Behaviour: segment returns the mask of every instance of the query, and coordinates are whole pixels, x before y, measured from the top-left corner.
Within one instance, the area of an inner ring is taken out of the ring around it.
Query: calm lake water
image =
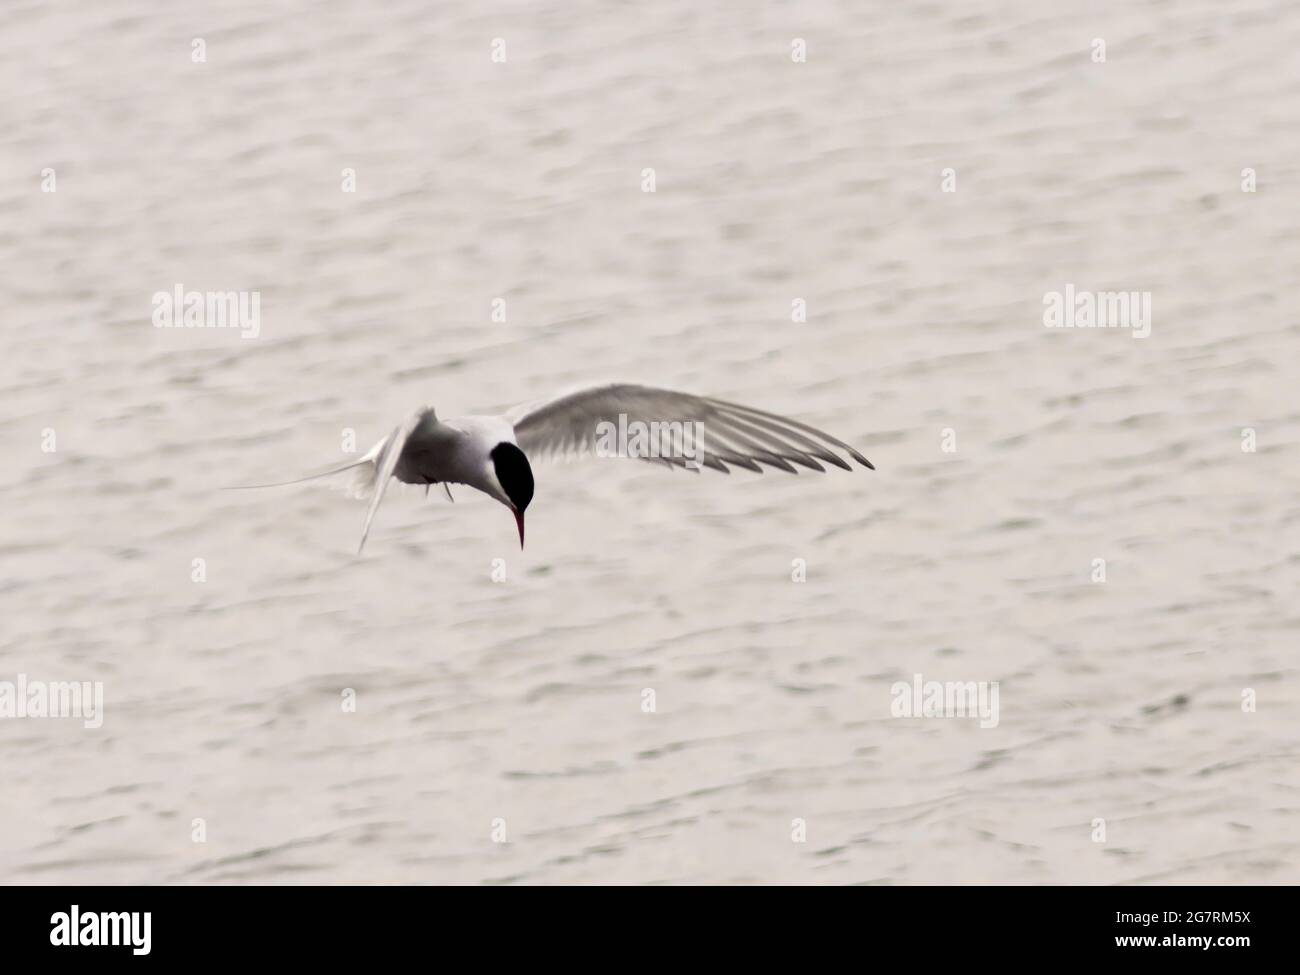
[[[0,34],[0,443],[8,462],[0,477],[0,679],[102,682],[104,720],[0,719],[0,880],[9,883],[1296,883],[1299,879],[1300,322],[1293,291],[1300,260],[1300,8],[1291,2],[905,3],[265,3],[60,5],[15,0]],[[541,466],[524,553],[508,513],[484,497],[392,490],[361,559],[353,557],[365,507],[324,485],[226,493],[218,489],[339,464],[426,402],[445,415],[504,407],[605,378],[638,380],[735,399],[816,424],[860,447],[878,471],[697,477],[613,459]],[[259,292],[258,334],[153,327],[153,294],[183,290]],[[1044,297],[1067,289],[1148,293],[1151,331],[1044,328]],[[998,683],[999,719],[891,717],[893,684],[923,680]]]

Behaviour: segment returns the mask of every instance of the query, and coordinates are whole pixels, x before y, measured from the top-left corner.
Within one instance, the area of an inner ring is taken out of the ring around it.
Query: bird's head
[[[500,442],[490,451],[490,458],[493,472],[501,490],[501,496],[497,497],[512,510],[516,518],[522,550],[524,543],[524,513],[534,495],[534,479],[528,459],[521,449],[513,443]]]

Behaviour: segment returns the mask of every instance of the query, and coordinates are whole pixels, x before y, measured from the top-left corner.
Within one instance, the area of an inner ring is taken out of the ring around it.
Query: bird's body
[[[640,452],[616,450],[612,453],[699,470],[702,466],[728,474],[730,464],[761,473],[764,465],[797,474],[795,465],[824,472],[821,461],[851,471],[839,451],[872,470],[874,466],[852,447],[812,427],[790,419],[733,403],[629,383],[583,388],[497,416],[477,415],[440,419],[430,407],[418,409],[358,461],[298,481],[354,470],[355,483],[371,498],[358,552],[363,548],[376,511],[392,478],[415,485],[462,484],[482,492],[513,510],[523,546],[525,510],[533,498],[534,482],[530,458],[567,453],[608,453],[613,430],[651,431]]]
[[[432,409],[421,410],[419,422],[408,437],[392,474],[401,482],[413,484],[449,483],[468,485],[500,498],[492,484],[493,472],[486,462],[488,451],[499,442],[514,443],[513,428],[499,417],[469,416],[439,420]],[[386,438],[378,445],[381,450],[388,444]]]

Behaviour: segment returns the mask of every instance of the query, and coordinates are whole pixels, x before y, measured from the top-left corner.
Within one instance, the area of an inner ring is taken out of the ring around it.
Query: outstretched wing
[[[381,501],[408,439],[429,411],[424,407],[412,414],[383,441],[378,456],[375,461],[376,474],[371,493],[371,499],[357,552],[360,556],[366,542],[373,518]]]
[[[598,425],[604,421],[620,427],[620,417],[646,424],[699,424],[700,438],[697,458],[704,466],[729,474],[729,463],[760,473],[763,465],[797,474],[794,464],[824,472],[823,461],[846,470],[853,469],[837,452],[842,451],[866,468],[875,467],[853,447],[813,427],[784,417],[730,402],[641,385],[613,384],[577,390],[538,404],[516,408],[507,415],[514,428],[517,444],[529,456],[589,452],[597,447]],[[680,455],[643,457],[685,468],[692,458]]]

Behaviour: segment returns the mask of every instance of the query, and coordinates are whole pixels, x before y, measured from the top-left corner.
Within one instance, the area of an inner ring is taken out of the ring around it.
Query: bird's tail
[[[343,465],[319,472],[283,481],[254,484],[229,486],[226,490],[237,490],[274,487],[301,483],[328,477],[350,471],[354,472],[346,489],[347,495],[360,499],[367,499],[373,490],[377,472],[377,459],[384,442],[382,442],[360,459]]]

